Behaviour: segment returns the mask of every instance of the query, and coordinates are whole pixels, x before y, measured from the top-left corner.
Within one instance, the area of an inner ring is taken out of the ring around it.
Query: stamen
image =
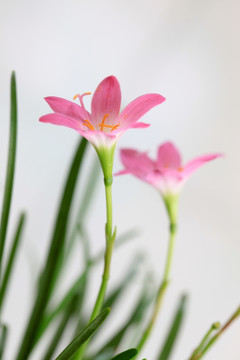
[[[179,167],[177,170],[180,172],[181,172],[185,169],[183,167]]]
[[[90,122],[90,120],[89,122],[86,118],[83,123],[83,125],[87,126],[90,130],[95,130],[93,126]]]
[[[73,99],[76,100],[74,99],[79,98],[80,104],[83,109],[84,112],[87,119],[89,117],[88,114],[87,110],[85,108],[82,98],[86,95],[91,95],[91,92],[87,92],[85,93],[81,94],[83,95],[77,94],[75,95]]]
[[[112,131],[119,127],[120,125],[121,124],[116,124],[116,125],[112,127],[111,131]]]
[[[102,123],[98,124],[101,128],[100,127],[100,131],[104,131],[103,130],[104,125],[106,127],[110,127],[108,126],[113,127],[109,125],[106,125],[105,122],[106,118],[110,115],[109,114],[105,114],[103,118]]]

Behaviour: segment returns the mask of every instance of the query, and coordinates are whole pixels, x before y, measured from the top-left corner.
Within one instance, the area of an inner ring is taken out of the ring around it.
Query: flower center
[[[83,97],[86,95],[91,95],[91,92],[87,92],[81,95],[80,94],[76,94],[73,98],[74,101],[77,98],[79,98],[80,104],[85,114],[86,118],[83,122],[82,124],[85,126],[87,126],[90,130],[95,131],[97,131],[96,130],[88,118],[89,117],[88,114],[87,110],[85,108],[83,101]],[[105,124],[105,121],[109,114],[105,114],[103,118],[101,123],[98,124],[99,127],[100,125],[100,131],[104,131],[104,128],[108,128],[112,130],[109,131],[112,131],[118,128],[120,124],[113,125]]]
[[[100,126],[100,131],[104,131],[104,127],[110,128],[111,130],[109,131],[111,131],[115,130],[118,126],[119,128],[119,124],[114,125],[110,125],[106,124],[105,123],[106,118],[110,115],[109,114],[105,114],[103,118],[102,123],[97,124]]]

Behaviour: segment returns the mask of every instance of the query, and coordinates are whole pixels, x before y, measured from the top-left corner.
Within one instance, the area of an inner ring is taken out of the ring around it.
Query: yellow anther
[[[90,122],[90,120],[89,122],[86,118],[83,123],[83,125],[87,126],[90,130],[95,130],[93,126]]]
[[[91,92],[87,92],[81,95],[79,94],[76,94],[73,98],[74,101],[77,97],[78,98],[81,100],[82,97],[86,95],[91,95]]]
[[[179,167],[177,170],[180,172],[181,172],[185,169],[183,167]]]
[[[118,125],[113,126],[111,130],[112,131],[119,127],[120,125],[121,124],[116,124]]]
[[[106,125],[105,122],[106,118],[110,115],[109,114],[105,114],[103,118],[102,123],[98,124],[101,128],[100,127],[100,131],[104,131],[103,130],[104,125],[106,127],[110,127],[108,126],[113,127],[109,125]]]

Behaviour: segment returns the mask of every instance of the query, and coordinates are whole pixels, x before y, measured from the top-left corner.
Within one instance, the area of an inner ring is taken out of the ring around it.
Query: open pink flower
[[[146,153],[139,152],[132,149],[122,149],[120,154],[122,162],[125,168],[124,170],[119,172],[117,175],[124,174],[132,174],[155,187],[164,197],[168,195],[176,195],[178,194],[187,178],[197,169],[205,163],[223,155],[220,154],[209,154],[198,157],[192,160],[183,166],[182,163],[181,156],[177,148],[170,142],[166,142],[158,147],[157,158],[156,160],[151,160]]]
[[[139,97],[133,101],[120,113],[121,99],[121,92],[118,80],[113,76],[109,76],[102,81],[98,86],[93,95],[91,105],[91,113],[86,110],[83,101],[83,97],[92,93],[85,93],[81,95],[76,95],[74,99],[79,98],[80,105],[64,99],[56,97],[45,97],[46,101],[54,112],[43,116],[39,120],[43,122],[66,126],[74,129],[93,144],[97,148],[102,147],[109,147],[113,146],[121,135],[129,128],[143,128],[149,126],[148,124],[137,122],[142,116],[155,106],[162,103],[166,98],[158,94],[147,94]]]

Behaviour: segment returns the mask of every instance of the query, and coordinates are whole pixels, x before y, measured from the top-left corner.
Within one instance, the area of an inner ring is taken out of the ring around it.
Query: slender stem
[[[204,348],[205,349],[199,349],[199,351],[195,356],[190,358],[190,360],[197,360],[201,359],[204,355],[209,349],[217,340],[222,334],[232,323],[236,318],[240,316],[240,306],[234,313],[231,317],[219,331],[212,337]]]
[[[217,323],[212,324],[210,328],[204,336],[198,347],[194,350],[190,358],[190,360],[195,360],[199,358],[199,354],[200,354],[207,341],[209,340],[210,336],[214,330],[218,329],[220,327],[220,323],[217,322]]]
[[[109,278],[110,276],[110,269],[113,247],[115,238],[115,234],[112,234],[112,199],[111,184],[107,184],[105,181],[106,208],[106,211],[107,219],[105,231],[106,239],[106,248],[104,260],[104,269],[102,277],[102,282],[100,287],[95,305],[91,316],[90,321],[91,321],[98,315],[101,310],[105,295]]]
[[[112,177],[104,178],[105,187],[106,205],[106,213],[107,219],[105,229],[106,243],[106,247],[104,259],[104,267],[101,284],[99,290],[95,305],[90,318],[90,322],[96,318],[99,314],[101,310],[105,296],[106,291],[108,282],[110,275],[110,270],[111,262],[113,247],[116,235],[116,229],[112,233],[112,193],[111,189],[112,181]],[[83,358],[88,342],[87,342],[81,348],[74,358],[74,360],[79,360],[83,359]]]
[[[173,251],[175,242],[176,228],[176,224],[174,223],[170,223],[170,235],[168,249],[167,258],[166,260],[164,272],[163,279],[160,285],[155,302],[155,303],[152,315],[146,329],[145,330],[143,335],[137,347],[139,353],[143,347],[149,336],[152,330],[153,326],[155,322],[160,309],[165,292],[169,282],[169,277],[171,266],[173,255]]]

